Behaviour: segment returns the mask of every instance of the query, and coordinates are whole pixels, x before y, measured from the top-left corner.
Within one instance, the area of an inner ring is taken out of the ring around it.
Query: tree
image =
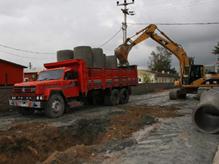
[[[216,55],[217,54],[219,54],[219,41],[216,46],[214,48],[212,52],[212,53]]]
[[[171,53],[169,51],[162,47],[158,46],[156,47],[156,51],[152,51],[151,54],[151,56],[149,58],[149,66],[150,70],[158,72],[162,72],[164,71],[165,73],[169,72],[171,74],[175,74],[177,73],[175,69],[176,68],[171,68]]]
[[[148,74],[146,72],[143,76],[143,83],[150,83],[151,81],[151,80]]]

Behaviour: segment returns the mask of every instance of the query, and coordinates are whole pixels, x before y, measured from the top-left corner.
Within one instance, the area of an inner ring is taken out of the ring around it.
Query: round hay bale
[[[74,54],[73,50],[61,50],[57,51],[57,61],[62,61],[72,59],[74,58]]]
[[[105,60],[106,58],[105,63],[106,68],[117,68],[117,60],[116,56],[106,56]]]
[[[92,50],[90,46],[77,46],[79,47],[75,47],[74,50],[74,59],[81,59],[85,61],[87,65],[87,67],[90,67],[90,69],[93,65],[92,66],[93,62],[93,54]]]
[[[100,48],[94,48],[92,49],[93,53],[93,67],[96,68],[104,68],[105,66],[105,54],[103,54],[103,50]]]

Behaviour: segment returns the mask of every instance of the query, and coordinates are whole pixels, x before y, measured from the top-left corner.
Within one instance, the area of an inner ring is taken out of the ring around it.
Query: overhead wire
[[[23,52],[35,54],[55,54],[51,52],[42,52],[38,51],[26,50],[18,48],[15,48],[7,45],[1,44],[0,43],[0,47],[1,47],[13,50]]]
[[[40,58],[35,57],[25,56],[19,54],[15,54],[10,52],[0,50],[0,53],[5,53],[9,55],[16,56],[17,57],[30,59],[41,60],[46,59],[44,60],[50,59],[52,58],[44,58],[38,57]]]
[[[118,31],[111,37],[102,44],[99,46],[98,47],[102,48],[103,47],[111,41],[121,32],[122,28],[120,28],[119,31]]]
[[[128,23],[126,24],[133,25],[143,25],[154,24],[162,26],[184,26],[199,25],[219,25],[219,22],[190,22],[176,23],[178,22],[174,23],[164,23],[156,22],[158,23],[145,22],[143,23],[140,22],[136,23]]]

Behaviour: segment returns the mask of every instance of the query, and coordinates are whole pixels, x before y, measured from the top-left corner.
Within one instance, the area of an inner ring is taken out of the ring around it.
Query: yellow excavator
[[[180,66],[180,79],[175,82],[177,89],[170,91],[169,96],[170,99],[174,99],[185,98],[187,93],[197,93],[198,89],[200,87],[208,89],[209,88],[215,87],[219,87],[219,75],[217,74],[205,74],[205,70],[203,65],[195,65],[194,62],[193,58],[187,56],[186,52],[185,51],[182,46],[178,44],[171,39],[154,24],[150,24],[150,25],[144,28],[132,36],[128,38],[127,39],[124,44],[119,45],[115,50],[115,54],[118,59],[121,66],[125,66],[129,64],[128,59],[128,55],[131,49],[136,45],[149,38],[153,39],[155,41],[175,55],[179,62]]]

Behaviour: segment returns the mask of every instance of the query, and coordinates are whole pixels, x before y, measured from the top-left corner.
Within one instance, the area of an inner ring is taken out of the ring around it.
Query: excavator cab
[[[199,79],[203,77],[204,75],[204,66],[202,65],[190,65],[189,67],[185,68],[185,75],[183,77],[183,84],[185,85],[189,85],[193,83],[194,81]]]

